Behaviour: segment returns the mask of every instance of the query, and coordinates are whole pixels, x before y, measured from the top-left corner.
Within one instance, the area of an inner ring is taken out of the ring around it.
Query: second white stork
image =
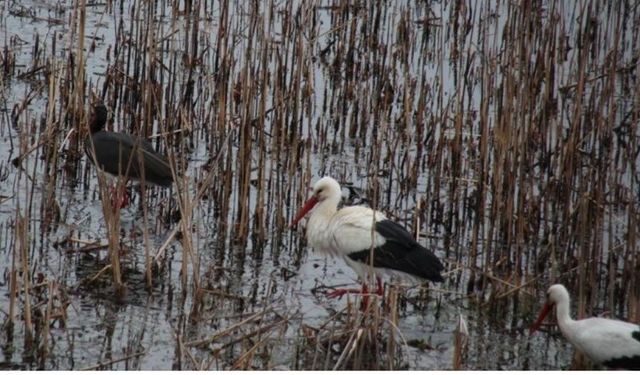
[[[567,290],[561,283],[549,287],[547,294],[547,300],[536,321],[530,328],[531,333],[535,332],[541,325],[544,319],[554,306],[556,307],[557,323],[564,337],[594,362],[611,368],[635,370],[640,370],[640,325],[617,320],[594,317],[580,320],[573,320],[570,315],[570,298]]]
[[[363,206],[350,206],[337,209],[342,197],[340,184],[331,177],[323,177],[313,186],[313,194],[296,215],[291,225],[295,226],[308,212],[312,211],[307,224],[307,237],[309,245],[317,250],[336,256],[343,257],[348,265],[356,272],[364,283],[371,274],[376,275],[378,284],[377,293],[382,294],[380,275],[387,273],[393,273],[413,279],[417,278],[437,282],[444,281],[440,273],[444,268],[439,259],[429,250],[419,244],[404,227],[390,220],[382,213]],[[340,296],[354,290],[335,290],[330,296]],[[362,288],[362,293],[366,293],[366,285]]]

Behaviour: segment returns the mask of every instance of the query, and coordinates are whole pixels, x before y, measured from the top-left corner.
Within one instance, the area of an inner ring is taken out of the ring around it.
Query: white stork
[[[557,316],[557,323],[564,337],[594,362],[612,368],[636,370],[640,370],[640,325],[622,321],[595,317],[581,320],[573,320],[570,315],[570,298],[567,290],[561,283],[549,287],[547,294],[547,300],[536,321],[530,328],[530,333],[536,332],[549,312],[555,305]]]
[[[438,258],[429,250],[419,244],[404,227],[388,219],[383,213],[363,206],[351,206],[337,209],[342,196],[340,184],[331,177],[324,177],[314,185],[313,194],[297,214],[290,227],[295,226],[309,211],[313,210],[307,224],[307,236],[309,245],[317,250],[336,256],[342,257],[364,282],[369,275],[375,275],[378,283],[377,294],[382,295],[380,276],[385,273],[393,273],[413,279],[417,278],[437,282],[444,281],[440,273],[444,268]],[[330,297],[341,296],[354,290],[339,289],[329,294]],[[367,294],[366,285],[363,284],[362,294]]]

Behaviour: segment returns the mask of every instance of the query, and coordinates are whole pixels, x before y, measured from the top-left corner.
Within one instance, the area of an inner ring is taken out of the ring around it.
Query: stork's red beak
[[[304,205],[296,215],[289,227],[292,228],[318,203],[318,199],[314,196],[310,197]]]
[[[534,333],[537,329],[538,330],[542,323],[545,318],[551,310],[553,306],[554,305],[548,302],[547,302],[541,310],[537,319],[530,328],[530,334]]]

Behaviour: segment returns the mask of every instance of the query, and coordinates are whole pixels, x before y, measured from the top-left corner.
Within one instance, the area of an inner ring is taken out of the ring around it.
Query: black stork
[[[135,180],[169,188],[173,182],[171,167],[166,157],[156,152],[146,139],[134,135],[105,131],[104,129],[107,118],[107,109],[102,103],[94,106],[92,116],[89,123],[90,133],[85,140],[85,151],[90,161],[104,171],[114,176],[119,176],[129,180]],[[121,208],[128,204],[128,198],[126,192],[119,204]]]

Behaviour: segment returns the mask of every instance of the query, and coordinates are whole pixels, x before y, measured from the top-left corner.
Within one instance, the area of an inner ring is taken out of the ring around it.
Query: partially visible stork
[[[541,325],[546,316],[555,305],[557,317],[557,323],[564,337],[594,362],[611,368],[635,370],[640,370],[640,325],[617,320],[601,318],[591,318],[579,320],[573,320],[570,315],[570,298],[567,290],[561,283],[549,287],[547,294],[547,300],[537,319],[530,329],[530,333],[534,333]]]

